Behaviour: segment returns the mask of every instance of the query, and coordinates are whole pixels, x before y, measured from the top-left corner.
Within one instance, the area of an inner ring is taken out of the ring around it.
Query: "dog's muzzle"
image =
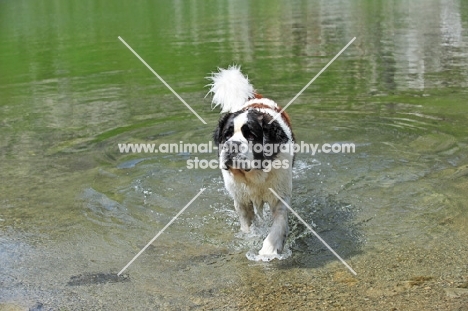
[[[246,155],[244,154],[248,152],[248,146],[246,143],[238,141],[226,141],[223,146],[220,153],[220,158],[222,165],[222,169],[229,170],[230,168],[239,169],[249,172],[251,169],[250,164]]]

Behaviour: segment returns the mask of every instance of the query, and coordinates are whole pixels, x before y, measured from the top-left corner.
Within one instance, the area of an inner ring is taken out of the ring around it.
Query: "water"
[[[453,289],[463,290],[468,281],[466,192],[468,188],[467,130],[468,40],[468,3],[448,0],[392,2],[354,1],[300,1],[142,2],[48,1],[0,2],[0,309],[93,310],[133,309],[138,310],[353,309],[455,310],[468,305],[466,294],[452,300]],[[214,159],[217,154],[119,154],[118,143],[208,143],[219,115],[210,109],[205,77],[218,66],[239,63],[260,92],[284,105],[355,35],[358,39],[288,108],[297,139],[310,143],[352,142],[357,146],[355,154],[298,154],[294,170],[292,207],[359,273],[355,278],[292,214],[289,219],[291,231],[287,246],[293,255],[281,261],[251,262],[245,254],[260,247],[269,220],[260,221],[257,235],[239,235],[239,225],[218,170],[187,170],[187,159]],[[204,126],[116,37],[122,36],[208,123]],[[203,188],[207,190],[118,278],[116,273]]]

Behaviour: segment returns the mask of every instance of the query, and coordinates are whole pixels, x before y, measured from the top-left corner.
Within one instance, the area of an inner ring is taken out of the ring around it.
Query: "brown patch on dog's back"
[[[271,109],[278,113],[280,113],[282,109],[280,106],[275,107],[277,108],[272,108],[271,106],[261,103],[253,103],[243,109],[243,111],[246,111],[250,109]],[[291,128],[291,124],[289,115],[284,111],[281,114],[282,118],[288,126],[289,127]],[[262,98],[264,98],[260,96],[262,95],[256,94],[255,93],[256,97],[258,95],[261,97],[258,99]]]

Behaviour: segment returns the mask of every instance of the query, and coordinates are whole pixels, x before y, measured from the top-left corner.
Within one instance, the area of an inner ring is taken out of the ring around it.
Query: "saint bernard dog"
[[[268,189],[271,188],[289,205],[292,189],[292,167],[294,159],[293,146],[295,139],[291,128],[289,116],[284,112],[277,116],[282,110],[274,101],[263,97],[255,92],[247,77],[242,74],[239,66],[231,66],[227,69],[220,69],[207,78],[212,81],[208,94],[213,94],[212,105],[221,107],[221,116],[213,135],[214,143],[218,147],[219,161],[226,189],[234,200],[234,206],[239,218],[242,232],[249,232],[255,213],[262,215],[263,207],[266,202],[271,209],[273,220],[271,229],[259,252],[260,256],[274,256],[282,253],[288,232],[288,208]]]

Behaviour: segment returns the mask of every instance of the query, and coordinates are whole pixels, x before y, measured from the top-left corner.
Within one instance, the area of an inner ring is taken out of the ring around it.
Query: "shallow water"
[[[468,5],[460,0],[390,2],[354,1],[330,2],[321,1],[191,2],[102,3],[91,1],[0,2],[0,308],[62,310],[133,309],[137,310],[348,309],[456,310],[468,306],[468,296],[461,291],[468,282],[466,192],[468,188],[467,130],[468,40]],[[259,248],[268,227],[268,216],[258,221],[255,234],[240,234],[238,221],[217,169],[187,169],[187,159],[215,159],[216,153],[121,154],[118,143],[208,143],[220,114],[210,109],[205,77],[218,66],[240,63],[258,91],[284,105],[355,35],[357,39],[288,109],[297,139],[310,143],[352,142],[357,146],[354,154],[297,154],[294,171],[292,207],[359,273],[354,277],[294,216],[290,214],[289,259],[266,262],[248,261],[246,253]],[[122,36],[208,123],[204,126],[116,37]],[[203,188],[207,189],[119,278],[116,273]]]

